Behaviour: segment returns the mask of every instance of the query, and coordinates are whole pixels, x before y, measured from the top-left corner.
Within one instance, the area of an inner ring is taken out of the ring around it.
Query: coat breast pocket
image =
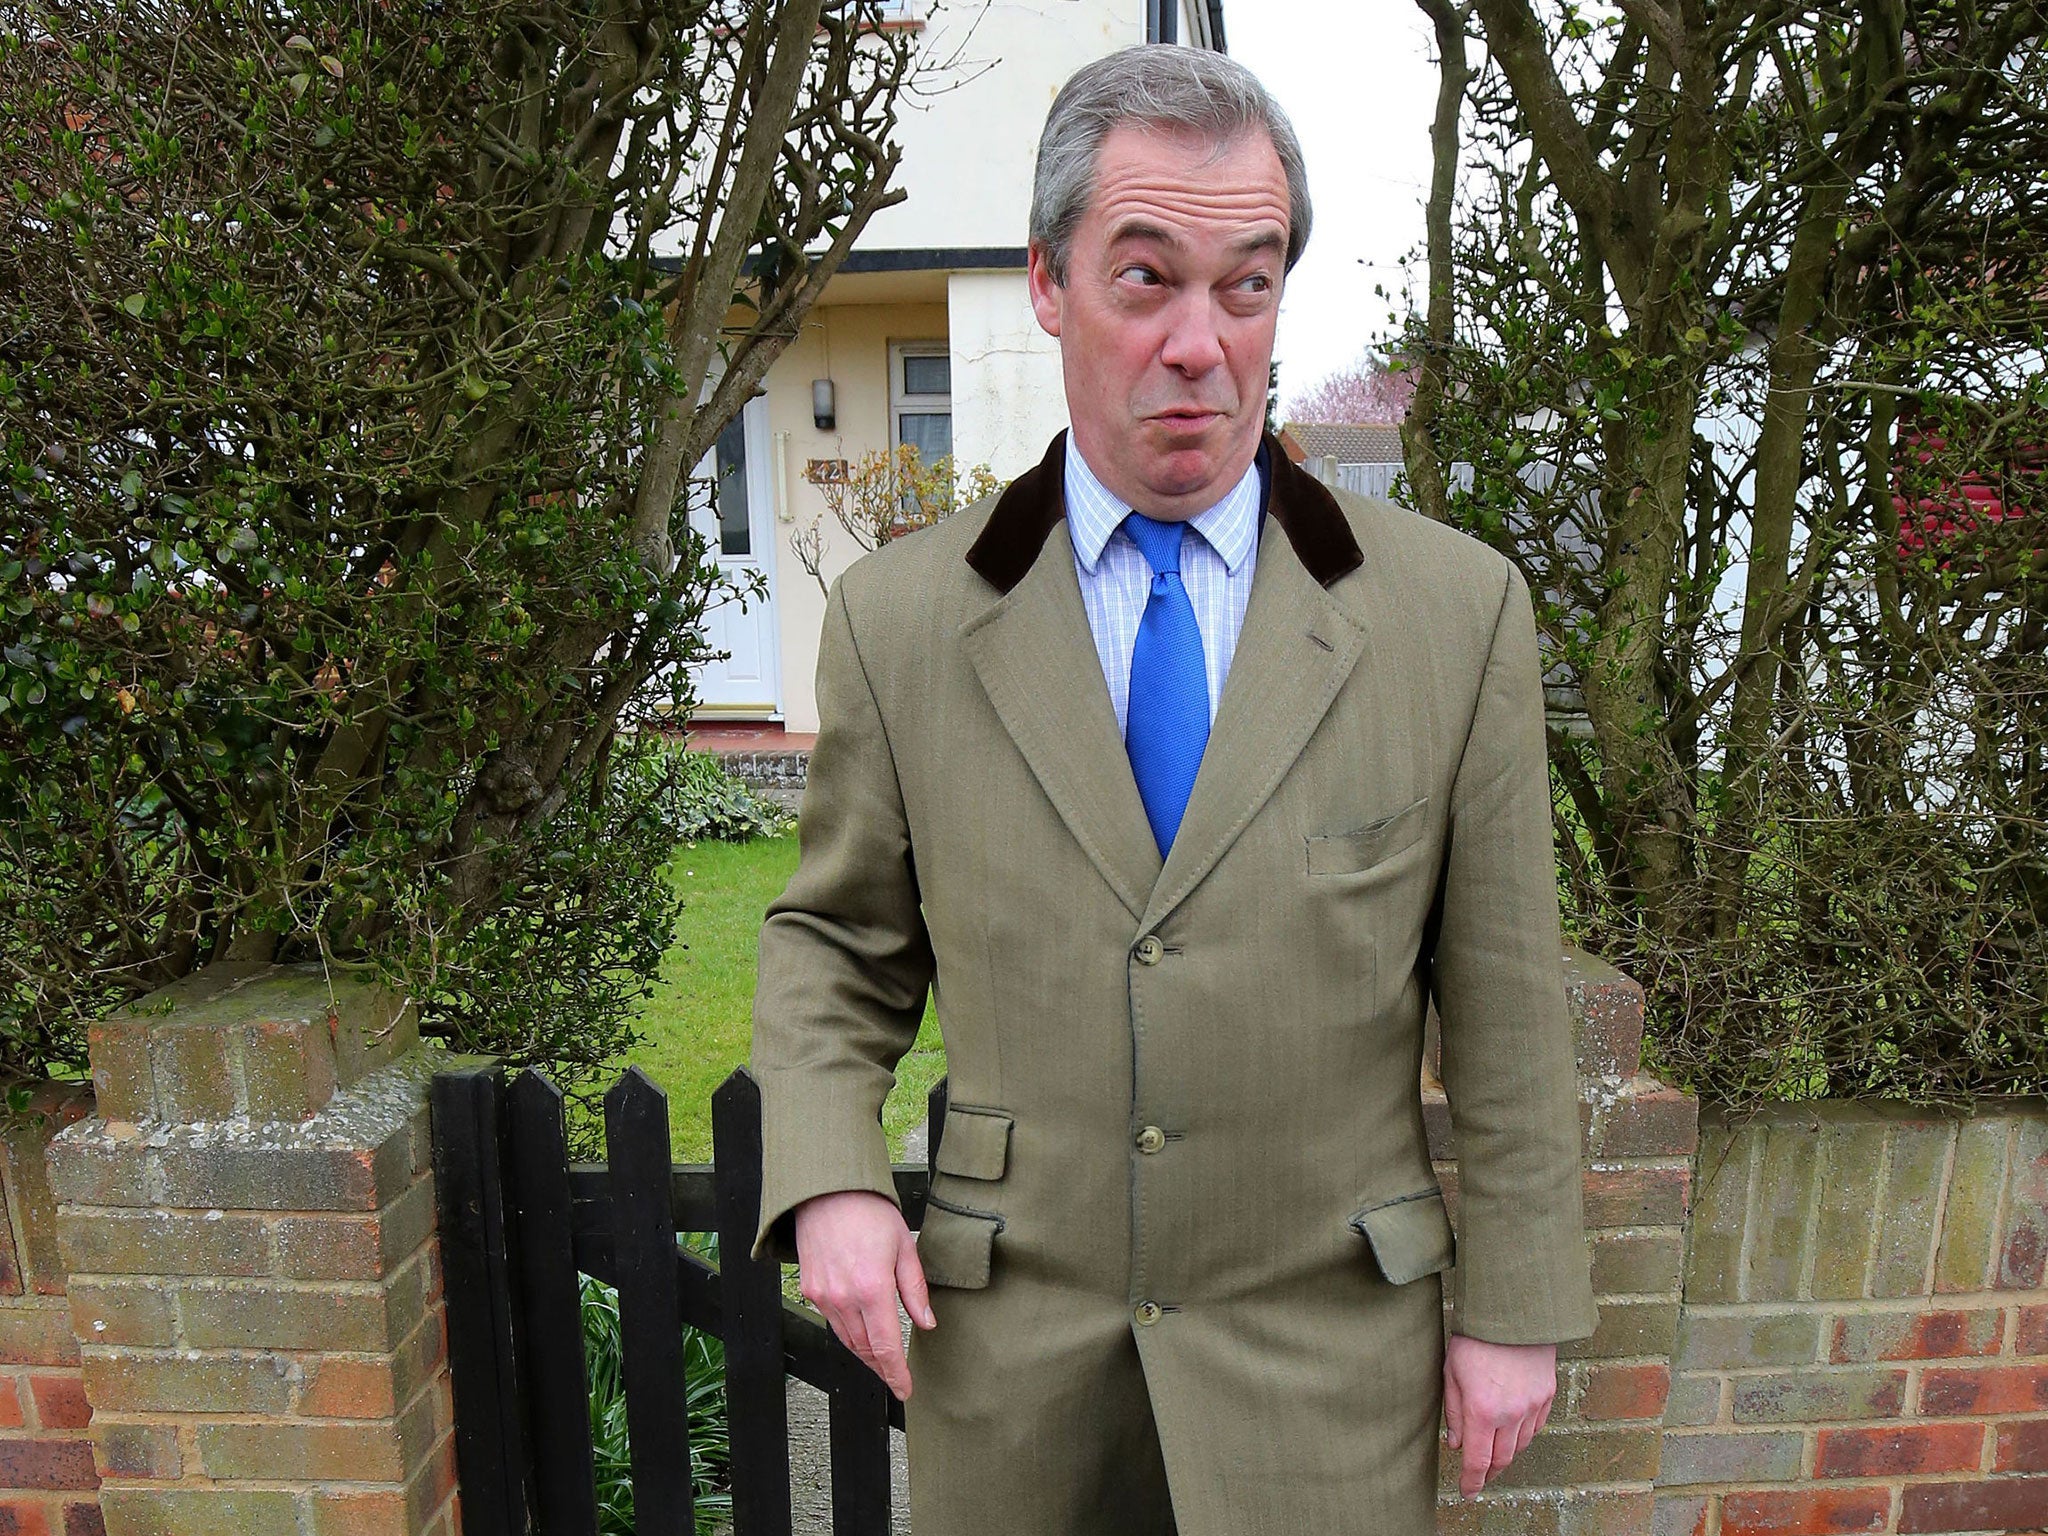
[[[1427,832],[1427,795],[1405,807],[1350,831],[1307,837],[1307,870],[1312,877],[1360,873],[1414,845]]]

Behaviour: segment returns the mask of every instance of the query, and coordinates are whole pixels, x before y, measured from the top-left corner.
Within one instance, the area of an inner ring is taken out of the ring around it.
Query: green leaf
[[[137,293],[129,296],[122,301],[120,307],[133,317],[141,318],[147,303],[146,295]]]

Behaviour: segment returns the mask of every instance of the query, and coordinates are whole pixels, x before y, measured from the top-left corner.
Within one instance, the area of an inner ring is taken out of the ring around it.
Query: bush
[[[708,840],[743,842],[753,837],[779,835],[792,825],[795,818],[779,806],[755,793],[727,771],[717,757],[708,753],[680,752],[681,767],[675,789],[664,801],[667,828],[674,842]]]
[[[576,1105],[591,1109],[609,1063],[639,1041],[633,1018],[674,938],[684,901],[665,870],[678,843],[703,837],[734,841],[783,831],[789,818],[727,773],[715,756],[679,750],[648,734],[617,740],[602,777],[547,826],[536,853],[507,883],[500,907],[462,935],[442,936],[423,911],[407,945],[394,950],[386,969],[420,1000],[422,1033],[443,1039],[454,1049],[499,1054],[511,1065],[542,1065]],[[597,1116],[571,1115],[572,1127],[599,1123]]]
[[[0,1077],[79,1067],[85,1021],[218,961],[395,971],[445,1031],[521,1060],[566,1048],[565,1067],[606,1052],[668,936],[666,812],[632,792],[645,764],[635,734],[688,713],[710,607],[736,594],[690,521],[713,487],[690,474],[737,416],[890,190],[896,100],[918,50],[911,33],[878,27],[880,0],[655,0],[623,31],[561,8],[419,0],[261,8],[124,0],[103,7],[17,6],[0,32],[0,613]],[[677,269],[646,255],[678,240],[698,250]]]

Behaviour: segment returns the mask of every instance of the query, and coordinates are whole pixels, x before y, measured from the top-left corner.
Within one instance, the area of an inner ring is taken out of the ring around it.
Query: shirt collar
[[[1073,548],[1084,570],[1092,577],[1106,547],[1132,509],[1099,481],[1081,455],[1069,431],[1065,456],[1065,499]],[[1234,575],[1251,553],[1257,536],[1260,483],[1256,459],[1240,480],[1219,502],[1189,520]]]

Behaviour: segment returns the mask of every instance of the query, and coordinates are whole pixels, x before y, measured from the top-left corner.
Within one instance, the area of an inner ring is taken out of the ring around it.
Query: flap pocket
[[[1455,1264],[1455,1239],[1440,1188],[1432,1188],[1369,1205],[1350,1218],[1349,1225],[1367,1238],[1383,1275],[1392,1284],[1404,1284]]]
[[[1424,813],[1429,801],[1427,795],[1396,812],[1348,832],[1306,838],[1308,871],[1312,875],[1328,875],[1360,872],[1416,843],[1426,829],[1429,820]]]
[[[985,1288],[989,1283],[993,1238],[1006,1224],[999,1214],[971,1210],[929,1196],[916,1244],[920,1264],[928,1284],[970,1289]]]
[[[933,1169],[937,1172],[990,1181],[1002,1177],[1006,1166],[1008,1144],[1013,1123],[1012,1117],[1002,1112],[948,1104]]]

